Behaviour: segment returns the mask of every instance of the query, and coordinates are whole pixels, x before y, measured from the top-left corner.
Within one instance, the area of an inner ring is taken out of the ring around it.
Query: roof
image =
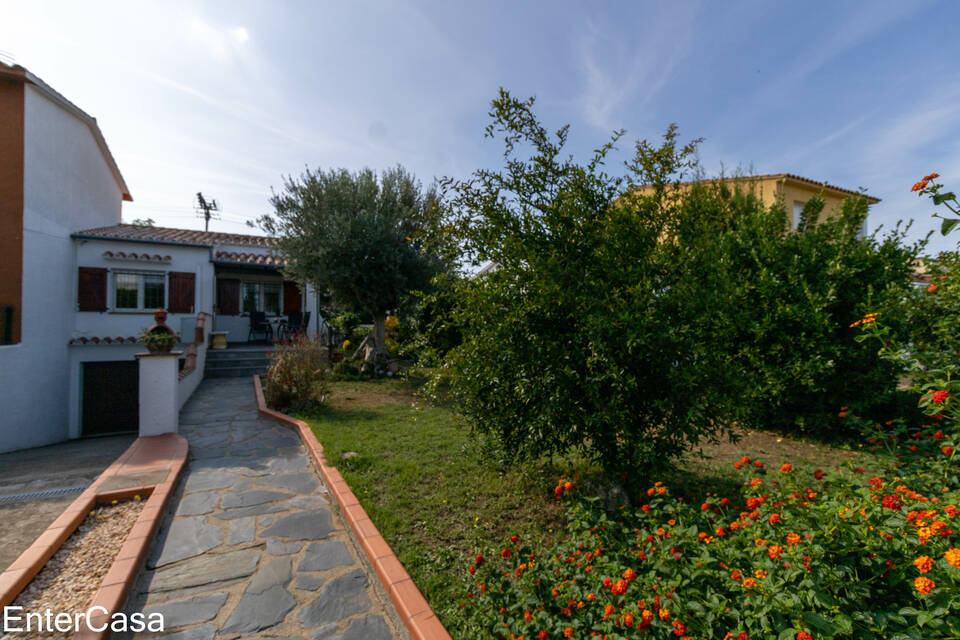
[[[133,201],[132,197],[115,160],[94,117],[92,117],[29,71],[20,65],[10,65],[0,62],[0,77],[21,81],[32,85],[51,101],[57,104],[86,124],[94,138],[121,191],[123,201]]]
[[[832,185],[826,182],[822,182],[789,173],[779,173],[777,174],[747,175],[741,176],[733,176],[721,178],[708,178],[703,180],[687,181],[679,183],[681,184],[692,184],[700,182],[729,181],[761,181],[772,180],[776,181],[787,180],[819,188],[826,189],[850,195],[861,196],[865,197],[870,204],[880,203],[880,199],[861,192]]]
[[[79,231],[73,234],[73,238],[129,241],[203,247],[209,248],[225,245],[243,247],[252,247],[269,248],[272,244],[272,237],[183,229],[127,224],[121,224]]]
[[[840,187],[824,182],[820,182],[793,174],[785,173],[779,174],[768,174],[756,176],[747,176],[746,179],[753,179],[764,180],[768,179],[781,180],[786,179],[840,192],[851,195],[862,196],[871,204],[880,203],[880,199],[861,192]]]

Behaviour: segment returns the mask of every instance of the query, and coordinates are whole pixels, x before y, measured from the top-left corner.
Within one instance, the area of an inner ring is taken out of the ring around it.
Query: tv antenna
[[[220,220],[219,213],[220,209],[216,200],[212,199],[208,202],[204,197],[200,191],[197,194],[198,207],[197,212],[198,217],[203,217],[205,221],[205,231],[209,231],[209,222],[211,218]]]

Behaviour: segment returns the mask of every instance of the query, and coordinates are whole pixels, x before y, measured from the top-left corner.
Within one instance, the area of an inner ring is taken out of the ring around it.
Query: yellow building
[[[755,176],[745,176],[719,179],[725,182],[741,184],[744,189],[752,190],[758,195],[765,206],[769,207],[781,200],[793,229],[798,225],[801,211],[808,200],[814,196],[819,195],[824,199],[825,205],[820,219],[829,218],[847,197],[863,195],[870,205],[878,203],[880,199],[855,191],[816,181],[791,174],[784,173]],[[717,182],[718,178],[703,181],[709,183]],[[688,185],[693,183],[682,183],[681,186]],[[641,192],[648,187],[640,187]]]

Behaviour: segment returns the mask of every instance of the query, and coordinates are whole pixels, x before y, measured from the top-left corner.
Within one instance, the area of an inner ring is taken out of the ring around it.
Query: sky
[[[707,172],[790,173],[852,189],[863,188],[883,201],[871,209],[869,229],[914,218],[913,238],[937,228],[932,205],[909,190],[925,173],[939,172],[947,186],[960,189],[960,17],[960,4],[949,0],[790,2],[737,1],[525,2],[294,1],[150,2],[135,0],[95,3],[0,0],[0,59],[21,64],[97,119],[135,201],[124,204],[124,221],[149,217],[161,226],[204,228],[195,212],[196,192],[220,202],[222,219],[211,221],[211,230],[252,234],[244,222],[270,212],[270,190],[307,167],[319,169],[406,166],[426,184],[441,176],[464,178],[477,168],[500,166],[502,147],[483,136],[491,100],[502,86],[518,97],[536,96],[538,116],[552,129],[571,124],[569,152],[584,159],[621,127],[627,131],[610,166],[630,157],[635,139],[656,140],[674,122],[684,139],[703,137],[699,155]],[[956,246],[935,234],[932,251]]]

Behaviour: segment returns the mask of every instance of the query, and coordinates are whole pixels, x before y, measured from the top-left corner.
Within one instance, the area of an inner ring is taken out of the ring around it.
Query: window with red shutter
[[[302,296],[300,287],[296,282],[284,280],[283,285],[283,313],[286,315],[292,312],[298,312],[302,310]]]
[[[240,311],[240,279],[233,279],[219,278],[217,281],[217,310],[220,315],[239,315]]]
[[[171,313],[192,313],[194,309],[195,293],[195,274],[184,272],[169,272],[169,281],[168,310]]]
[[[107,268],[78,267],[78,311],[107,311]]]

